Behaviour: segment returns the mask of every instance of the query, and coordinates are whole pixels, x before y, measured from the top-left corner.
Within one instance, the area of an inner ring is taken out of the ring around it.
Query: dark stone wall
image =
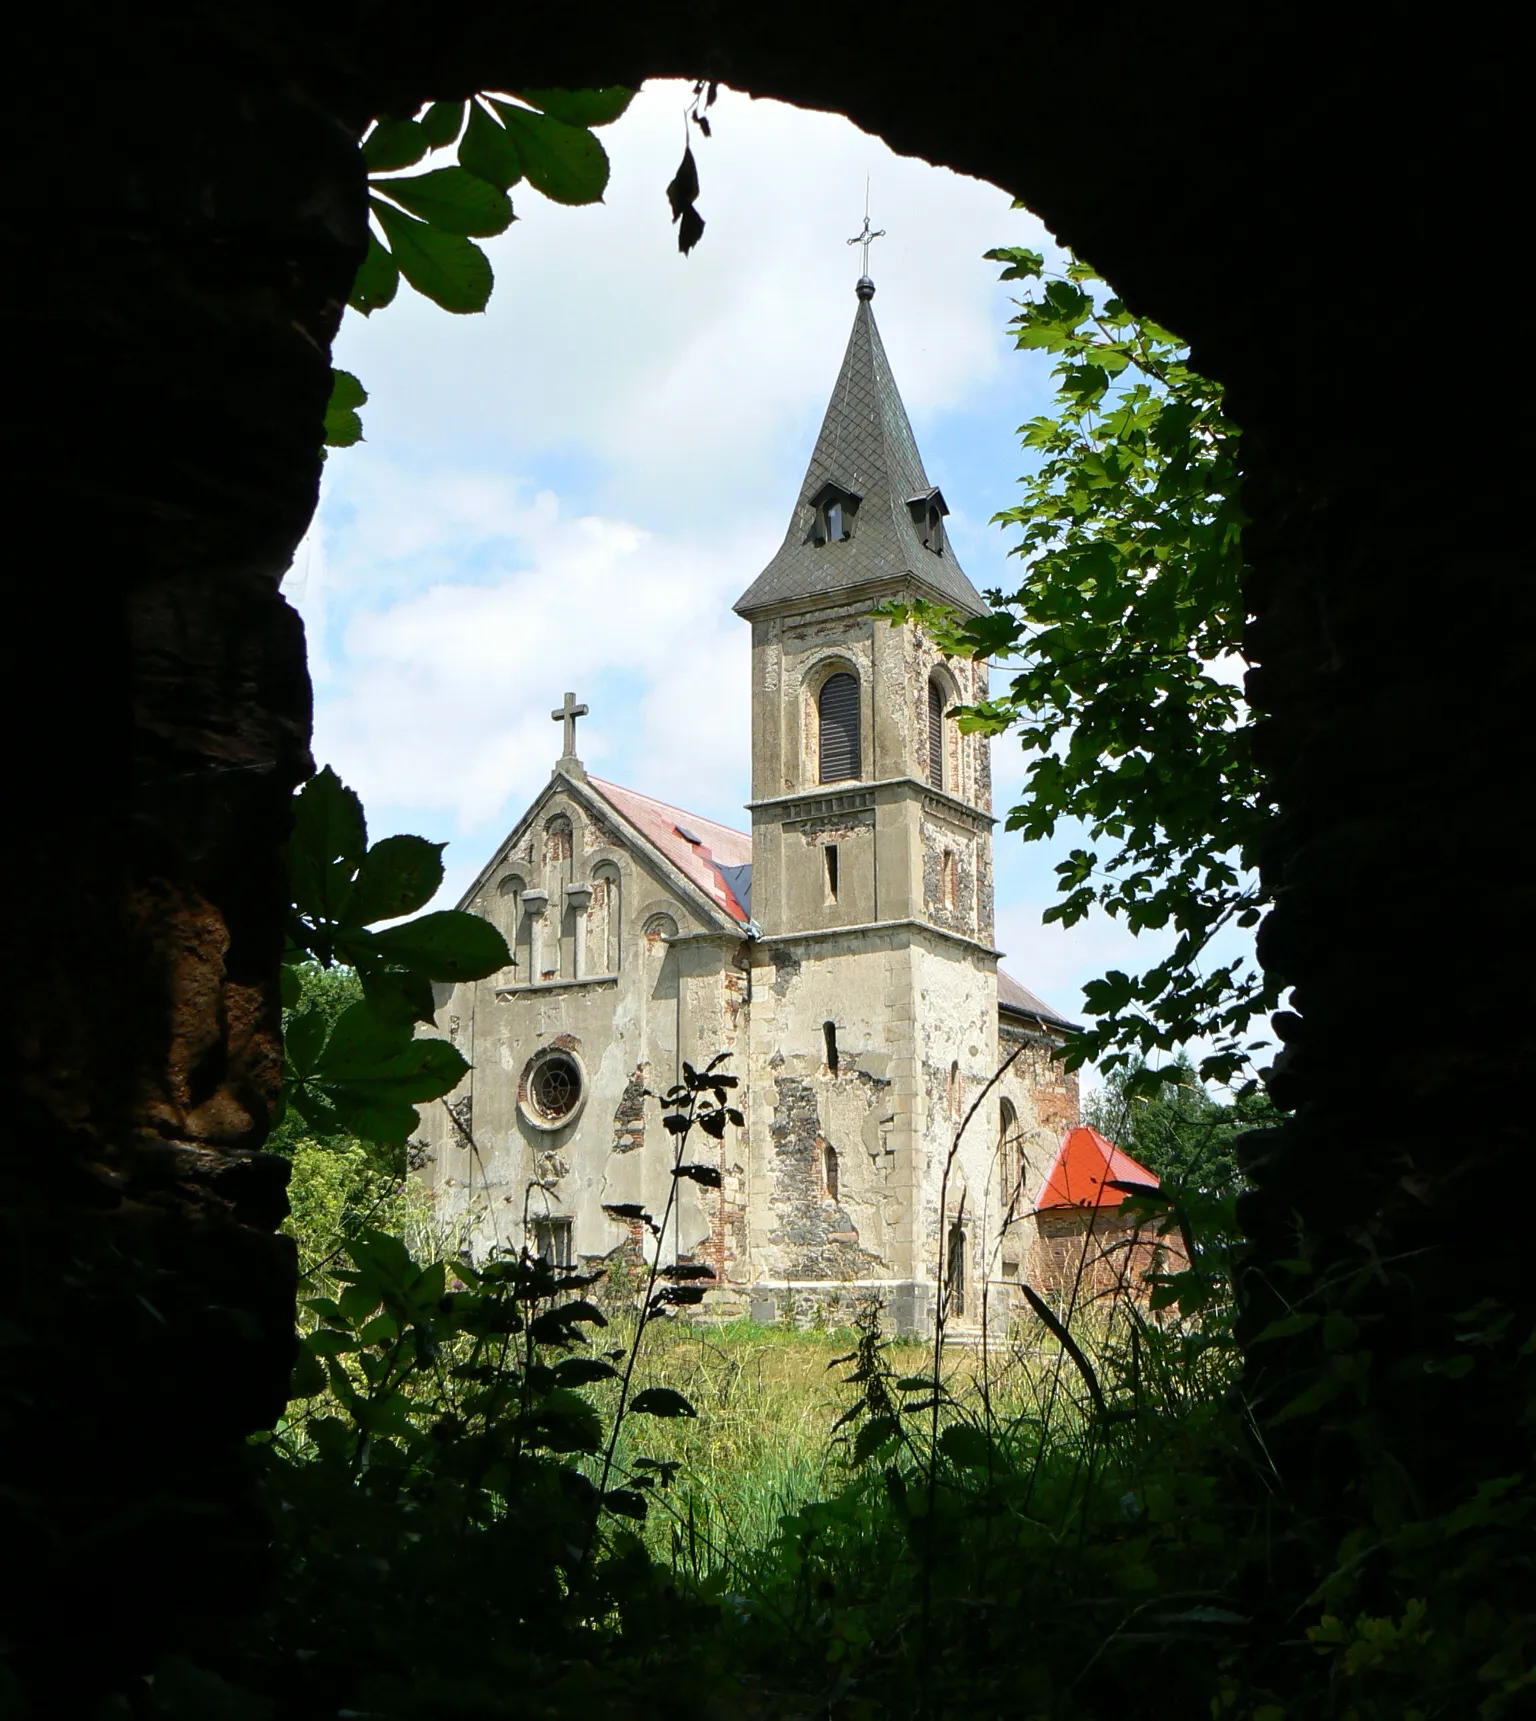
[[[5,845],[5,982],[0,987],[0,1262],[9,1343],[0,1350],[0,1537],[18,1574],[7,1638],[44,1678],[52,1712],[73,1713],[72,1688],[174,1636],[190,1613],[237,1606],[260,1589],[266,1538],[242,1465],[242,1438],[281,1412],[293,1351],[294,1255],[280,1237],[287,1162],[260,1154],[281,1072],[277,980],[286,899],[280,855],[293,788],[308,771],[309,693],[301,628],[277,588],[316,498],[330,345],[364,240],[362,189],[351,130],[307,80],[275,15],[258,8],[86,8],[65,2],[19,25],[14,138],[23,155],[4,219],[9,641],[4,686],[11,835]]]
[[[308,766],[303,642],[276,584],[315,504],[328,348],[363,241],[363,179],[352,139],[369,115],[471,90],[708,74],[755,93],[843,111],[893,145],[1015,191],[1137,306],[1186,334],[1243,426],[1261,756],[1283,811],[1264,864],[1279,901],[1262,954],[1297,991],[1277,1093],[1296,1122],[1255,1150],[1249,1331],[1268,1318],[1266,1267],[1303,1244],[1340,1284],[1357,1277],[1378,1393],[1365,1414],[1278,1446],[1297,1499],[1347,1519],[1362,1426],[1430,1503],[1517,1467],[1530,1362],[1513,1356],[1536,1311],[1518,1231],[1488,1224],[1487,1203],[1522,1182],[1533,1013],[1523,943],[1531,886],[1517,849],[1532,634],[1522,519],[1498,478],[1525,469],[1525,434],[1499,411],[1497,371],[1443,345],[1468,316],[1435,278],[1444,234],[1475,248],[1485,279],[1504,279],[1524,197],[1516,67],[1491,8],[1381,19],[1321,5],[1029,11],[1012,52],[991,5],[844,7],[800,0],[722,8],[666,2],[537,10],[479,5],[149,4],[115,13],[63,0],[27,14],[13,42],[15,167],[3,222],[12,444],[3,468],[10,539],[8,966],[0,993],[7,1296],[23,1338],[7,1352],[5,1474],[28,1479],[4,1526],[14,1566],[34,1575],[12,1635],[61,1672],[153,1655],[188,1607],[237,1605],[258,1570],[238,1443],[280,1405],[290,1352],[291,1260],[272,1234],[283,1210],[280,1169],[257,1157],[276,1080],[282,844],[289,792]],[[1137,172],[1083,144],[1082,34],[1087,28],[1172,93],[1137,112]],[[1453,1390],[1414,1359],[1454,1339],[1459,1312],[1490,1298],[1510,1310],[1507,1332]],[[1330,1364],[1305,1336],[1255,1368],[1250,1389],[1267,1404]],[[1437,1021],[1431,1041],[1402,1031],[1409,1014]]]

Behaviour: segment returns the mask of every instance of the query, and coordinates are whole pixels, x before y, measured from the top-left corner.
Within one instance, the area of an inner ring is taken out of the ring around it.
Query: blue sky
[[[722,92],[709,141],[694,135],[707,233],[690,258],[678,255],[664,195],[682,147],[687,85],[654,84],[603,134],[614,168],[604,205],[570,210],[516,187],[514,227],[487,244],[498,282],[485,315],[454,318],[405,289],[372,320],[348,312],[335,357],[369,389],[363,445],[331,453],[318,516],[284,588],[306,621],[316,696],[315,754],[362,793],[374,837],[405,829],[449,842],[443,901],[453,901],[549,774],[561,733],[548,715],[569,687],[592,707],[578,741],[592,771],[742,828],[749,789],[748,627],[729,608],[780,543],[853,320],[859,253],[844,242],[860,227],[867,176],[874,225],[888,231],[871,249],[877,319],[930,476],[951,503],[951,541],[977,587],[1008,584],[1008,538],[987,519],[1014,501],[1023,460],[1015,428],[1049,404],[1049,359],[1015,351],[1006,330],[1012,302],[982,253],[1004,243],[1057,250],[1041,224],[998,189],[896,154],[843,119]],[[1141,966],[1157,953],[1102,917],[1065,932],[1039,924],[1071,836],[1029,847],[997,830],[997,936],[1010,971],[1067,1014],[1081,1010],[1081,984],[1110,965]],[[1004,813],[1022,779],[1022,757],[1006,737],[993,744],[997,812]]]

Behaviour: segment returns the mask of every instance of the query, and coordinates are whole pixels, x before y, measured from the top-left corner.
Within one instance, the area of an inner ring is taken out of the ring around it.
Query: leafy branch
[[[419,1124],[416,1105],[453,1091],[470,1066],[448,1040],[414,1034],[414,1024],[434,1022],[433,983],[479,980],[513,961],[501,932],[476,915],[452,910],[420,914],[442,881],[441,845],[410,835],[394,835],[370,846],[361,801],[327,766],[295,796],[295,825],[285,853],[291,896],[282,978],[285,1025],[283,1111],[290,1104],[311,1128],[326,1136],[342,1133],[398,1149]],[[308,961],[327,969],[340,962],[355,970],[363,996],[336,1015],[301,997],[300,967]]]
[[[647,1504],[640,1490],[668,1483],[668,1472],[656,1460],[638,1460],[630,1477],[634,1490],[609,1490],[619,1434],[628,1412],[667,1417],[694,1416],[696,1408],[680,1393],[668,1387],[651,1387],[630,1398],[630,1388],[646,1329],[652,1317],[701,1303],[715,1273],[703,1263],[663,1263],[663,1248],[676,1208],[681,1181],[686,1179],[707,1188],[721,1188],[722,1174],[717,1165],[683,1159],[689,1137],[696,1125],[717,1142],[723,1140],[727,1124],[742,1127],[744,1115],[728,1101],[740,1079],[719,1070],[730,1054],[721,1052],[700,1072],[684,1061],[682,1081],[657,1097],[665,1108],[663,1124],[674,1145],[671,1180],[660,1220],[637,1204],[613,1204],[604,1209],[612,1219],[644,1225],[652,1237],[651,1259],[635,1330],[621,1378],[618,1397],[598,1483],[598,1500],[607,1508],[643,1518]]]
[[[360,142],[368,174],[370,221],[368,248],[347,303],[367,317],[395,300],[401,279],[444,309],[460,315],[483,311],[495,286],[491,262],[476,240],[502,234],[516,218],[509,191],[521,182],[560,205],[600,203],[611,173],[607,152],[593,131],[618,119],[634,97],[630,90],[613,87],[591,90],[532,90],[508,94],[479,93],[466,101],[435,101],[414,117],[377,119]],[[351,372],[333,371],[333,390],[325,421],[325,445],[349,447],[362,439],[361,408],[367,392]],[[454,164],[414,171],[429,155],[456,147]]]
[[[1048,280],[1041,255],[1022,247],[988,252],[1006,279],[1039,283],[1012,322],[1019,348],[1056,355],[1054,411],[1019,427],[1024,447],[1039,458],[1018,505],[995,515],[995,523],[1018,530],[1024,576],[1013,592],[990,591],[993,613],[969,620],[927,603],[887,606],[882,614],[919,621],[946,653],[1006,661],[1010,679],[990,697],[955,713],[961,730],[991,735],[1014,732],[1030,755],[1023,796],[1005,822],[1029,840],[1052,836],[1064,818],[1085,822],[1092,847],[1076,848],[1057,866],[1060,894],[1044,921],[1071,927],[1097,906],[1133,931],[1172,930],[1171,953],[1139,975],[1113,970],[1084,987],[1094,1024],[1069,1042],[1066,1061],[1126,1069],[1130,1086],[1159,1080],[1143,1060],[1201,1037],[1211,1043],[1199,1074],[1222,1083],[1241,1076],[1261,1042],[1244,1040],[1252,1021],[1278,1004],[1277,982],[1241,960],[1205,966],[1213,941],[1224,926],[1254,927],[1268,902],[1254,876],[1257,849],[1273,813],[1253,757],[1248,711],[1234,677],[1245,620],[1237,429],[1225,415],[1220,387],[1194,370],[1177,335],[1132,312],[1079,260]]]

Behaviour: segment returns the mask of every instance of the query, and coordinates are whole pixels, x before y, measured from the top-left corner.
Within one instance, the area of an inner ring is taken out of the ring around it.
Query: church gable
[[[750,899],[750,839],[743,834],[615,785],[556,772],[463,896],[458,906],[498,925],[514,955],[513,967],[500,983],[518,987],[616,974],[621,964],[620,943],[644,934],[647,922],[659,915],[671,921],[676,932],[744,934],[750,917],[737,892]]]

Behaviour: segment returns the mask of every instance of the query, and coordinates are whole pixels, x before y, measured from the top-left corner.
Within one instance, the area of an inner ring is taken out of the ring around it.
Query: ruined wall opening
[[[824,1046],[826,1067],[831,1074],[838,1074],[840,1064],[836,1024],[828,1019],[823,1025]]]
[[[834,1203],[840,1199],[840,1184],[838,1156],[835,1147],[823,1138],[820,1144],[818,1158],[818,1168],[822,1199]]]
[[[947,1315],[951,1318],[964,1318],[966,1311],[967,1289],[967,1269],[966,1256],[967,1244],[966,1227],[957,1218],[949,1227],[946,1243],[945,1276],[945,1301]]]

